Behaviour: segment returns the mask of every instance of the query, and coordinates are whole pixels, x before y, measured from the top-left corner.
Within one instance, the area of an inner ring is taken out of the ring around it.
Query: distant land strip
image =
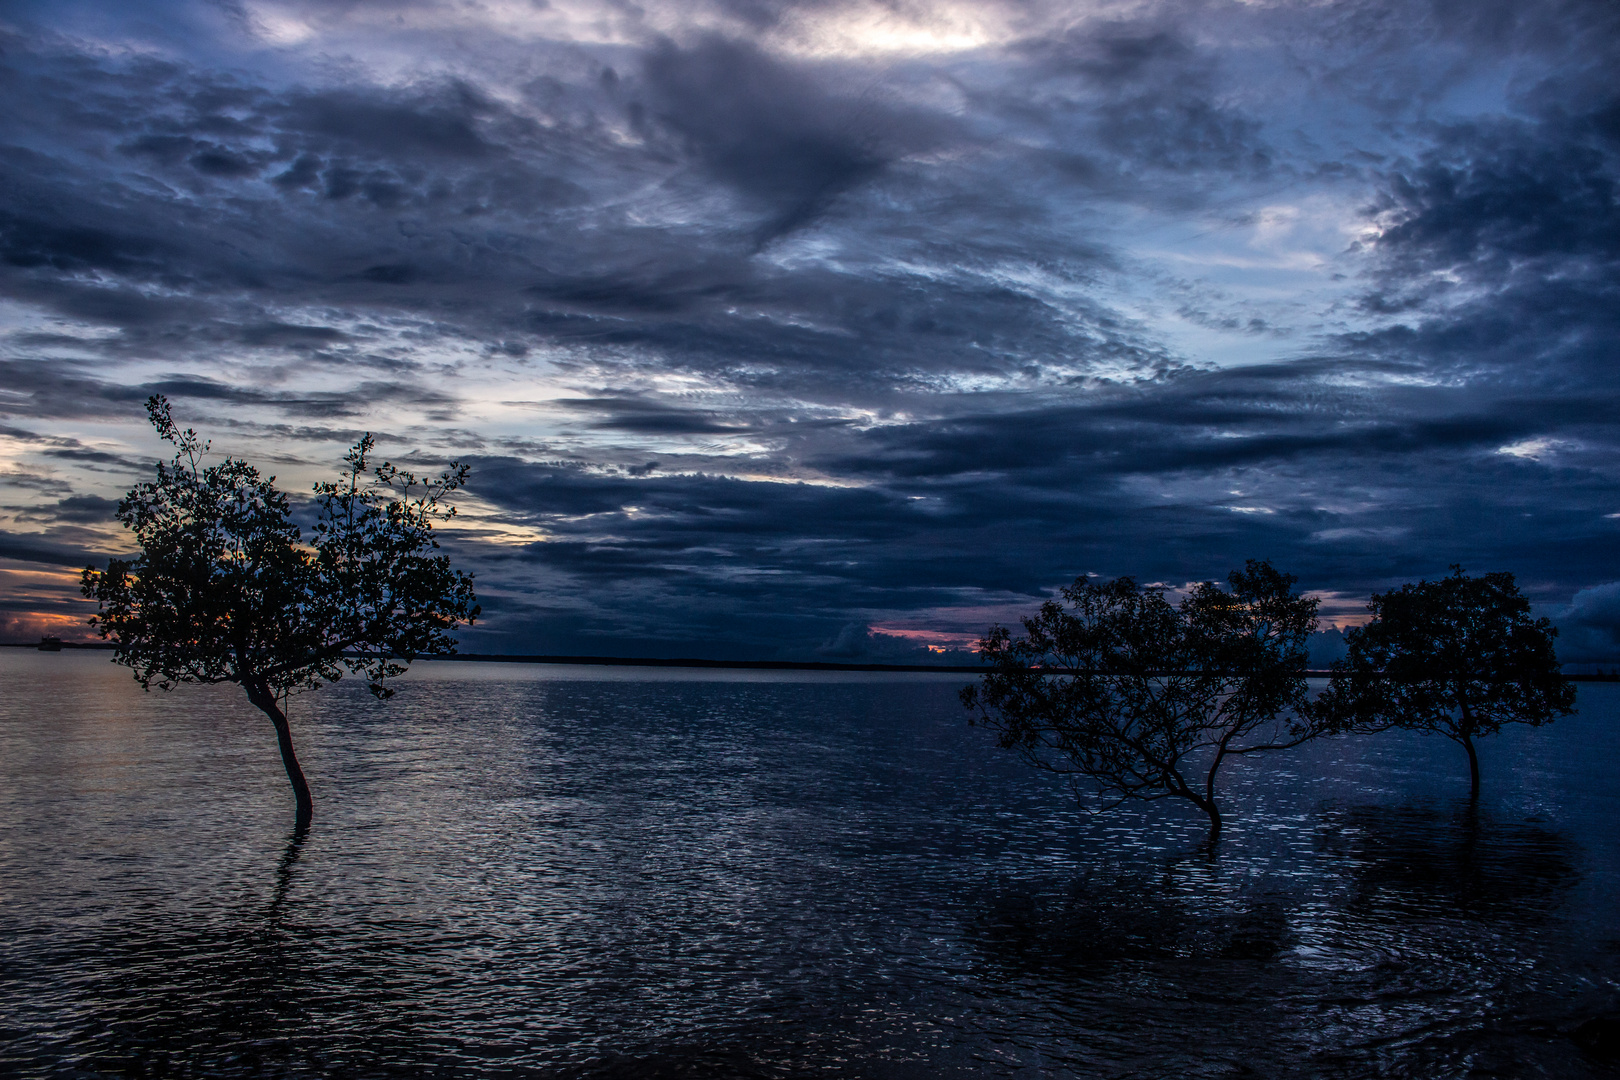
[[[449,661],[600,666],[663,667],[762,670],[982,673],[990,669],[981,665],[946,665],[777,661],[719,660],[693,658],[653,658],[535,654],[458,653],[423,655],[416,659],[423,661]],[[69,650],[112,650],[117,646],[110,642],[81,642],[61,641],[58,646],[46,646],[44,651]],[[0,647],[42,649],[39,642],[0,642]]]
[[[946,665],[788,661],[717,660],[693,658],[637,658],[633,657],[458,653],[446,655],[424,656],[423,660],[434,660],[605,666],[664,667],[756,670],[981,673],[990,669],[982,665]]]
[[[752,670],[955,673],[962,674],[983,674],[993,669],[985,665],[946,665],[760,660],[720,660],[693,658],[652,658],[542,654],[509,654],[456,653],[420,656],[418,660],[532,664]],[[1578,682],[1620,682],[1620,665],[1608,671],[1565,673],[1567,680]],[[60,650],[111,650],[117,646],[109,642],[79,642],[61,641]],[[40,649],[41,645],[35,642],[0,642],[0,647]],[[1327,669],[1306,669],[1305,676],[1312,678],[1328,678],[1332,672]]]

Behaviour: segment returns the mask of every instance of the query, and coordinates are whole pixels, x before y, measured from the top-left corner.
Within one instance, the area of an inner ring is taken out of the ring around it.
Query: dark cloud
[[[493,152],[480,130],[480,123],[496,111],[484,98],[463,82],[453,82],[440,86],[416,87],[405,96],[349,91],[297,94],[272,110],[282,133],[301,135],[308,142],[336,150],[372,154],[391,159],[411,160],[423,155],[460,160],[482,160]]]
[[[834,636],[815,649],[817,657],[837,662],[964,665],[977,663],[977,654],[965,649],[929,648],[927,644],[902,635],[875,631],[865,623],[851,622],[843,625]]]
[[[1545,259],[1610,261],[1620,257],[1620,197],[1615,158],[1620,142],[1592,120],[1605,117],[1619,106],[1611,104],[1595,113],[1569,120],[1497,123],[1449,131],[1442,146],[1423,162],[1392,176],[1388,208],[1399,220],[1379,236],[1378,247],[1396,260],[1395,271],[1444,270],[1496,277],[1514,272],[1514,262]]]
[[[317,347],[345,338],[343,332],[331,327],[267,322],[244,326],[240,332],[241,340],[247,344],[257,346],[279,346],[288,348]]]
[[[405,402],[435,410],[451,405],[455,399],[432,387],[390,382],[359,381],[347,389],[328,391],[263,388],[192,376],[160,377],[133,383],[119,383],[100,379],[81,366],[36,359],[18,359],[2,362],[12,396],[0,398],[0,415],[49,418],[144,415],[144,403],[152,394],[162,394],[179,402],[200,401],[259,410],[269,409],[286,416],[333,418],[357,415],[384,402]],[[56,448],[47,452],[90,460],[92,451],[76,448]]]
[[[1042,38],[1023,46],[1042,78],[1042,99],[1053,122],[1077,127],[1085,150],[1064,152],[1060,159],[1069,172],[1096,183],[1105,172],[1130,175],[1148,171],[1170,171],[1184,180],[1188,172],[1212,170],[1235,174],[1263,173],[1271,166],[1271,154],[1262,137],[1260,122],[1223,100],[1217,61],[1174,30],[1137,23],[1082,24],[1059,38]]]
[[[590,426],[600,429],[662,434],[725,434],[751,431],[750,425],[728,420],[711,411],[675,407],[663,403],[630,397],[613,398],[557,399],[551,403],[557,407],[592,415]]]
[[[54,521],[75,524],[106,524],[114,521],[118,500],[94,495],[75,495],[60,500],[42,515]]]
[[[1311,668],[1319,670],[1328,669],[1334,662],[1348,657],[1348,645],[1343,631],[1337,628],[1329,628],[1310,635],[1308,642],[1308,663]]]
[[[264,154],[247,155],[233,152],[215,143],[186,136],[149,134],[132,139],[118,148],[129,156],[150,158],[158,163],[172,167],[182,162],[201,175],[224,178],[241,178],[257,175],[266,158]]]
[[[1564,662],[1613,662],[1620,657],[1620,582],[1610,582],[1579,590],[1556,620],[1560,633],[1557,652]]]
[[[1547,611],[1567,605],[1565,645],[1602,652],[1620,486],[1620,108],[1610,87],[1619,38],[1614,4],[1373,0],[1339,5],[1161,2],[1102,20],[1036,4],[975,9],[995,39],[978,46],[857,53],[816,28],[873,19],[898,37],[961,30],[941,9],[721,0],[695,16],[654,8],[601,10],[621,44],[574,40],[546,8],[528,37],[431,0],[389,6],[284,2],[273,9],[312,39],[297,49],[264,48],[270,13],[141,15],[134,7],[23,5],[0,44],[0,286],[8,302],[0,399],[18,462],[9,557],[52,561],[82,547],[152,443],[128,442],[151,392],[275,461],[314,460],[369,426],[421,462],[471,458],[478,517],[455,551],[479,572],[491,642],[543,651],[909,656],[923,646],[873,627],[924,625],[969,636],[1086,571],[1181,583],[1268,556],[1311,586],[1349,598],[1462,564],[1514,570]]]
[[[1371,404],[1363,393],[1334,386],[1357,369],[1343,362],[1308,361],[1262,368],[1182,373],[1139,386],[1102,389],[1081,402],[887,427],[873,433],[857,453],[827,462],[834,470],[904,477],[943,477],[985,471],[1021,473],[1054,481],[1095,481],[1131,474],[1197,469],[1225,469],[1321,458],[1326,468],[1351,456],[1400,456],[1450,450],[1490,452],[1515,438],[1537,432],[1545,422],[1567,422],[1563,401],[1456,401],[1448,395],[1414,390],[1384,394]],[[1373,378],[1401,369],[1377,365],[1362,369]],[[1593,423],[1608,424],[1601,406],[1587,413]],[[1466,411],[1445,414],[1459,405]]]
[[[106,555],[98,551],[53,542],[49,540],[42,541],[35,535],[0,531],[0,558],[29,563],[78,568],[97,563],[105,565]]]
[[[666,41],[645,59],[645,79],[655,101],[654,116],[683,139],[688,152],[712,175],[763,206],[766,216],[757,236],[766,241],[812,222],[841,194],[876,177],[887,164],[906,153],[925,148],[944,134],[942,120],[924,113],[887,107],[872,95],[833,89],[839,84],[773,58],[749,43],[709,36],[687,49]]]
[[[13,267],[71,272],[90,270],[102,270],[120,274],[142,274],[159,265],[160,242],[150,237],[136,236],[93,227],[78,226],[10,213],[0,213],[0,258]]]

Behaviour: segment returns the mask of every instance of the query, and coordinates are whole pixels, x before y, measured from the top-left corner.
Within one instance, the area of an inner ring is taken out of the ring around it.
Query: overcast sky
[[[463,646],[483,651],[850,658],[966,643],[1084,573],[1182,585],[1267,557],[1322,597],[1325,616],[1359,616],[1368,593],[1448,569],[1508,570],[1561,627],[1566,660],[1620,653],[1620,3],[1503,0],[1104,3],[712,0],[194,0],[10,3],[0,12],[0,638],[82,630],[75,568],[126,548],[110,510],[163,449],[144,422],[143,399],[162,391],[179,417],[303,492],[367,429],[386,455],[428,470],[458,458],[474,470],[451,549],[476,575],[486,617]]]

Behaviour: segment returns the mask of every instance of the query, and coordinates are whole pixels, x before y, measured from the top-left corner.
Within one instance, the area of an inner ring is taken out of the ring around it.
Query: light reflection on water
[[[415,1075],[424,1072],[572,1077],[825,1076],[1323,1076],[1612,1075],[1567,1037],[1576,1024],[1620,1005],[1618,686],[1583,685],[1580,715],[1485,744],[1485,798],[1468,810],[1465,767],[1450,742],[1401,736],[1322,743],[1291,756],[1241,763],[1226,777],[1230,830],[1215,858],[1198,855],[1201,820],[1167,803],[1087,818],[1068,794],[969,728],[954,695],[964,678],[421,664],[389,704],[345,684],[294,701],[293,721],[316,797],[316,827],[300,846],[288,847],[291,804],[268,725],[229,687],[144,695],[105,656],[5,651],[0,675],[0,1071],[95,1075]]]

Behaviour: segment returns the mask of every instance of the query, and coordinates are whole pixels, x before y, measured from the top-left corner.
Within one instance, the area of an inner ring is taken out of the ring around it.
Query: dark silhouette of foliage
[[[1126,799],[1185,798],[1209,817],[1212,842],[1223,827],[1216,791],[1217,772],[1228,758],[1295,746],[1317,734],[1306,708],[1306,642],[1315,625],[1316,600],[1294,594],[1295,577],[1278,572],[1267,562],[1249,560],[1244,570],[1229,574],[1229,589],[1202,582],[1177,606],[1128,577],[1102,584],[1081,578],[1023,622],[1025,636],[1017,638],[998,625],[980,642],[981,658],[994,669],[960,694],[964,705],[997,734],[1001,747],[1017,751],[1034,767],[1093,782],[1112,806]]]
[[[166,399],[155,395],[146,406],[159,436],[176,447],[174,458],[156,467],[156,478],[133,487],[118,505],[117,517],[134,535],[141,551],[133,561],[112,560],[106,569],[85,568],[81,590],[100,604],[92,625],[116,643],[115,661],[130,666],[143,688],[171,689],[179,683],[237,683],[273,723],[296,802],[296,828],[306,829],[312,817],[311,795],[294,751],[284,706],[287,695],[338,679],[346,671],[361,674],[379,699],[393,694],[387,683],[418,656],[453,651],[449,630],[478,616],[471,576],[453,569],[434,535],[434,524],[456,514],[445,498],[464,484],[468,469],[461,465],[427,481],[370,458],[374,442],[368,433],[349,452],[341,479],[315,485],[316,524],[305,543],[285,495],[251,465],[233,457],[205,466],[208,446],[193,429],[178,430]]]
[[[1498,732],[1507,722],[1538,726],[1573,711],[1576,688],[1561,672],[1552,642],[1558,631],[1545,619],[1531,620],[1529,602],[1520,594],[1512,574],[1503,572],[1471,577],[1455,565],[1449,578],[1412,583],[1370,598],[1371,622],[1346,634],[1348,656],[1333,665],[1330,685],[1314,705],[1320,724],[1337,731],[1375,732],[1396,728],[1438,733],[1459,743],[1467,752],[1473,796],[1479,793],[1479,768],[1474,739]]]

